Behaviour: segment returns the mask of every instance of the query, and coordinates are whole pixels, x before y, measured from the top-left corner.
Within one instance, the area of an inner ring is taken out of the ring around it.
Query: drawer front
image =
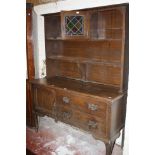
[[[107,104],[104,102],[98,99],[92,98],[94,97],[82,96],[78,96],[80,95],[75,93],[73,94],[72,92],[72,94],[67,91],[65,91],[61,90],[63,91],[58,91],[57,94],[57,101],[58,103],[56,104],[59,104],[64,107],[68,107],[72,108],[77,109],[85,113],[86,113],[96,116],[103,118],[102,119],[103,121],[106,117],[106,114]]]
[[[66,123],[74,126],[89,132],[93,134],[96,137],[106,137],[106,122],[101,121],[101,119],[89,114],[83,113],[82,112],[78,110],[74,110],[70,108],[60,106],[58,110],[58,120],[59,120]]]

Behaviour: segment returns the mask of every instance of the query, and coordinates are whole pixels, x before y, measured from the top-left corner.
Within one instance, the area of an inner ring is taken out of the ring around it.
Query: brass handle
[[[67,104],[70,102],[70,99],[67,97],[63,97],[63,101],[66,105]]]
[[[89,120],[88,125],[90,130],[92,128],[97,128],[97,122],[95,121]]]
[[[98,106],[94,104],[88,103],[88,109],[93,110],[91,111],[96,111],[98,108]]]
[[[71,112],[63,112],[63,114],[62,115],[64,119],[70,119],[72,115]]]

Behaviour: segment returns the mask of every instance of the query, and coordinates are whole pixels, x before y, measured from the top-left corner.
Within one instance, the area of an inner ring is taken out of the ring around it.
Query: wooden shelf
[[[123,94],[119,93],[118,88],[114,86],[112,86],[96,83],[87,81],[83,81],[75,79],[68,78],[64,77],[56,76],[55,77],[39,79],[33,80],[32,83],[37,84],[48,86],[59,88],[66,90],[70,90],[73,91],[90,95],[95,95],[97,97],[103,97],[109,100],[116,98],[117,98]]]
[[[90,39],[90,41],[122,41],[122,39],[104,39],[100,38],[102,39],[98,38],[92,38],[94,39]]]
[[[65,40],[61,37],[54,37],[56,38],[52,37],[49,37],[45,39],[48,40]]]
[[[55,41],[60,41],[58,40],[62,41],[60,40],[65,41],[122,41],[122,39],[104,39],[100,38],[102,39],[98,38],[94,38],[88,39],[89,38],[77,39],[73,38],[75,39],[64,39],[59,37],[59,38],[48,37],[47,39],[46,37],[46,40]]]
[[[109,28],[111,27],[107,28],[109,27],[101,29],[104,30],[111,30],[109,29],[114,30],[119,30],[123,28],[121,27],[115,27]]]
[[[92,59],[90,58],[76,57],[60,56],[51,56],[46,58],[50,59],[55,60],[67,61],[79,63],[90,63],[95,64],[93,63],[97,64],[95,63],[103,64],[111,66],[121,67],[121,62],[117,61],[113,61],[109,62],[111,61],[107,61],[100,59],[93,59],[95,58]]]

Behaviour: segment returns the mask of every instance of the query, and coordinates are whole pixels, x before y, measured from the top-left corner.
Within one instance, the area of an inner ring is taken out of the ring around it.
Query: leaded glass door
[[[61,19],[62,23],[62,37],[65,38],[74,39],[87,38],[88,36],[88,15],[83,11],[71,11],[67,12],[62,12],[62,21]]]

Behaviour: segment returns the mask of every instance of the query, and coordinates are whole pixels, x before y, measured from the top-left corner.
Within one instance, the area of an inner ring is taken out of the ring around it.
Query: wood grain
[[[26,124],[29,126],[33,126],[34,128],[35,124],[34,117],[32,111],[32,98],[31,89],[30,80],[34,79],[35,76],[34,61],[33,45],[32,38],[32,9],[33,5],[29,4],[28,6],[27,4],[26,15],[26,51],[27,67],[27,71],[26,88]]]
[[[61,121],[91,133],[94,137],[103,141],[106,143],[106,155],[111,155],[115,141],[120,136],[120,131],[125,125],[125,119],[127,95],[128,77],[128,55],[128,4],[124,4],[120,5],[117,5],[90,9],[76,10],[53,14],[44,15],[45,21],[45,35],[46,57],[46,64],[47,76],[44,78],[31,81],[34,94],[33,95],[33,101],[35,109],[34,111],[36,115],[47,115],[54,118],[57,121]],[[86,20],[84,26],[85,34],[82,36],[66,36],[64,30],[65,25],[63,17],[66,15],[76,15],[76,11],[83,15]]]

